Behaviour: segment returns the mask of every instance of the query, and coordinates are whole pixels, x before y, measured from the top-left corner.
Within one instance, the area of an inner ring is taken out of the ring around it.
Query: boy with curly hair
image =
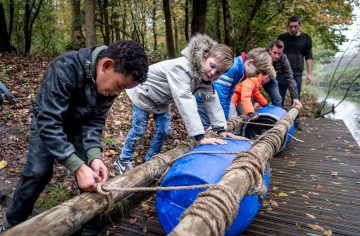
[[[7,211],[4,229],[14,226],[26,220],[31,213],[35,202],[38,197],[52,178],[54,161],[59,162],[75,174],[79,188],[88,192],[96,191],[96,184],[105,182],[108,177],[108,170],[101,158],[101,137],[108,111],[116,98],[123,90],[132,88],[147,80],[148,65],[147,57],[142,46],[136,42],[121,40],[109,46],[84,48],[77,51],[68,52],[56,58],[47,68],[35,103],[33,107],[33,117],[31,125],[29,141],[29,152],[26,164],[14,195],[11,207]],[[92,234],[97,234],[98,219],[93,219],[84,228],[83,233]]]

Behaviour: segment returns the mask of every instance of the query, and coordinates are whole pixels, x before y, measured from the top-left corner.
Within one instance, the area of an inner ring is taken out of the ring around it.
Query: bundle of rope
[[[236,193],[230,188],[226,186],[218,184],[209,184],[190,186],[162,187],[148,187],[120,188],[99,184],[97,189],[99,193],[107,197],[108,201],[108,206],[107,211],[113,209],[112,191],[126,191],[130,192],[149,191],[164,191],[194,189],[209,189],[200,193],[194,203],[183,213],[182,218],[188,215],[196,215],[202,218],[211,229],[211,234],[215,236],[224,235],[225,231],[231,224],[238,210],[240,200]],[[267,166],[268,161],[280,148],[284,139],[283,129],[289,130],[292,125],[292,120],[288,115],[279,120],[272,129],[268,130],[257,138],[250,150],[243,152],[208,152],[204,151],[187,153],[177,158],[170,163],[173,163],[179,159],[192,154],[237,154],[235,159],[225,172],[224,177],[233,171],[241,169],[246,172],[250,179],[251,186],[250,191],[251,194],[263,194],[266,190],[264,186],[264,176]],[[262,158],[255,150],[258,145],[265,146],[269,154],[269,159]],[[167,164],[171,158],[162,154],[158,154],[152,158],[159,158]]]

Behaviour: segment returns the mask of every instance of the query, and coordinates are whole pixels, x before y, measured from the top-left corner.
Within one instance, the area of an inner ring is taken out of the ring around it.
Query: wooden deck
[[[324,231],[330,235],[360,235],[360,149],[343,122],[339,120],[335,121],[326,119],[305,119],[304,131],[295,134],[296,137],[304,141],[304,143],[293,141],[286,150],[271,160],[272,171],[268,195],[264,202],[264,206],[244,235],[323,235]],[[131,210],[128,217],[117,219],[112,217],[112,224],[105,229],[102,235],[165,235],[156,217],[153,196],[152,200],[139,205]],[[286,193],[286,197],[279,197],[279,193]]]

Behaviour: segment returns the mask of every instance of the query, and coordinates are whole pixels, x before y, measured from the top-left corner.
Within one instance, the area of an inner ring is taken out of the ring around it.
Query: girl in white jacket
[[[224,137],[230,137],[234,138],[234,135],[225,131],[226,127],[226,122],[222,108],[220,104],[218,96],[213,86],[212,81],[218,79],[220,75],[227,71],[233,65],[233,54],[231,50],[228,46],[222,44],[218,44],[207,36],[198,34],[190,39],[187,47],[181,52],[182,56],[178,58],[164,61],[151,65],[149,68],[148,78],[146,82],[134,88],[126,91],[133,104],[133,116],[132,127],[128,134],[120,155],[114,165],[122,174],[133,168],[133,155],[137,141],[146,133],[148,120],[150,114],[154,114],[154,118],[156,126],[156,130],[149,149],[144,158],[147,162],[151,157],[160,152],[166,137],[171,133],[171,127],[170,104],[175,103],[184,122],[189,136],[194,138],[201,144],[225,144],[225,140],[213,138],[204,138],[205,131],[199,115],[197,111],[196,95],[201,95],[203,99],[205,108],[208,114],[212,128]]]

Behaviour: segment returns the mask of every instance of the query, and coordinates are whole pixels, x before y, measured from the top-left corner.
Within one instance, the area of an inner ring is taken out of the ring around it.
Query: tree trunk
[[[8,35],[10,41],[11,39],[12,32],[13,28],[14,14],[14,2],[15,1],[11,0],[9,2],[9,11],[10,15],[9,24],[9,28]]]
[[[163,0],[163,5],[165,21],[166,35],[166,42],[168,54],[168,58],[175,58],[175,52],[173,35],[172,31],[171,16],[169,0]]]
[[[69,235],[79,229],[83,224],[91,219],[95,216],[101,214],[106,208],[108,204],[105,196],[95,193],[83,193],[28,220],[6,231],[4,235],[29,236],[36,236]],[[150,160],[128,172],[113,178],[106,183],[109,187],[135,187],[146,186],[154,182],[155,179],[160,177],[164,172],[176,159],[195,147],[195,142],[189,139],[187,144],[181,144],[174,148],[162,154],[166,157],[163,161],[155,156]],[[241,117],[228,123],[228,131],[238,130],[243,118]],[[113,194],[114,204],[132,193],[126,192],[115,191]]]
[[[43,0],[40,0],[37,6],[36,5],[36,0],[32,0],[31,4],[30,5],[29,0],[26,0],[25,5],[24,24],[25,45],[25,49],[24,52],[26,55],[30,54],[31,46],[32,35],[32,31],[33,25],[38,16],[40,12],[40,10]],[[33,16],[30,16],[34,9],[35,9]]]
[[[114,31],[115,29],[115,41],[117,41],[121,39],[120,32],[120,15],[117,13],[115,13],[112,15],[115,28]]]
[[[244,26],[242,30],[240,38],[240,42],[243,42],[243,46],[242,50],[243,50],[247,51],[249,46],[248,38],[252,36],[250,34],[251,24],[252,22],[255,17],[258,10],[260,9],[263,2],[263,0],[256,0],[252,7],[252,9],[248,9],[248,12],[250,12],[249,16],[246,21],[243,25]]]
[[[154,43],[153,46],[153,50],[156,51],[158,47],[157,39],[156,26],[156,2],[158,1],[154,0],[153,1],[153,7],[152,16],[153,26],[152,24],[153,38]]]
[[[83,223],[87,222],[95,216],[102,213],[107,208],[107,201],[105,196],[95,193],[84,193],[34,217],[6,231],[4,236],[7,235],[13,235],[20,236],[24,235],[29,236],[34,236],[69,235],[81,227]],[[176,158],[184,154],[196,145],[194,142],[190,142],[189,145],[180,145],[176,148],[164,153],[168,158],[164,161],[155,156],[150,160],[123,175],[119,175],[107,182],[107,185],[114,187],[127,187],[146,186],[153,182],[155,178],[159,178],[170,164]],[[129,192],[114,191],[113,194],[114,204],[130,194]]]
[[[81,28],[82,23],[81,18],[80,4],[80,0],[72,0],[72,5],[71,3],[72,9],[72,39],[70,44],[68,47],[68,49],[73,50],[77,50],[80,48],[85,47],[85,38],[82,32],[82,26]]]
[[[214,32],[213,37],[215,41],[219,42],[221,41],[220,30],[220,22],[221,16],[220,18],[221,10],[221,0],[216,0],[215,15]]]
[[[86,0],[85,3],[85,19],[86,39],[86,46],[89,47],[95,45],[97,40],[96,39],[95,17],[95,0]]]
[[[172,236],[178,236],[183,235],[192,236],[201,235],[205,236],[207,235],[211,236],[211,232],[210,228],[200,216],[194,215],[189,214],[182,219],[169,235]],[[240,169],[236,169],[229,172],[222,177],[218,184],[226,186],[232,189],[236,193],[240,200],[244,197],[248,190],[251,182],[250,177],[245,170]],[[269,151],[269,143],[262,141],[260,141],[253,145],[253,146],[250,150],[254,152],[265,161],[269,161],[270,159],[275,153]],[[283,124],[278,123],[273,127],[277,127],[281,132],[281,137],[284,137],[288,131],[288,128]],[[295,108],[292,108],[287,115],[291,120],[293,122],[299,112],[299,110]],[[225,223],[227,219],[223,219]]]
[[[10,39],[7,30],[5,14],[4,12],[3,5],[4,4],[0,3],[0,52],[10,52],[15,51],[16,53],[16,49],[10,44]]]
[[[173,21],[174,25],[174,36],[175,50],[175,54],[178,55],[180,54],[179,44],[178,27],[178,20],[174,12],[172,12],[171,17]]]
[[[189,40],[189,28],[188,30],[189,24],[189,0],[185,0],[185,21],[184,25],[185,37],[187,43]]]
[[[122,4],[122,25],[123,39],[126,39],[127,37],[126,30],[127,14],[127,10],[126,10],[127,8],[126,1],[120,1]]]
[[[108,15],[108,9],[107,11],[108,4],[107,0],[98,0],[99,13],[100,17],[100,27],[101,33],[103,37],[104,44],[108,45],[109,43],[110,45],[110,31]]]
[[[201,33],[201,34],[205,33],[206,24],[207,8],[207,0],[193,0],[192,18],[191,27],[191,34],[192,36],[197,33]]]
[[[231,11],[231,0],[222,0],[223,10],[224,23],[225,37],[224,42],[225,40],[225,44],[232,48],[233,52],[235,52],[235,34],[233,21]]]

